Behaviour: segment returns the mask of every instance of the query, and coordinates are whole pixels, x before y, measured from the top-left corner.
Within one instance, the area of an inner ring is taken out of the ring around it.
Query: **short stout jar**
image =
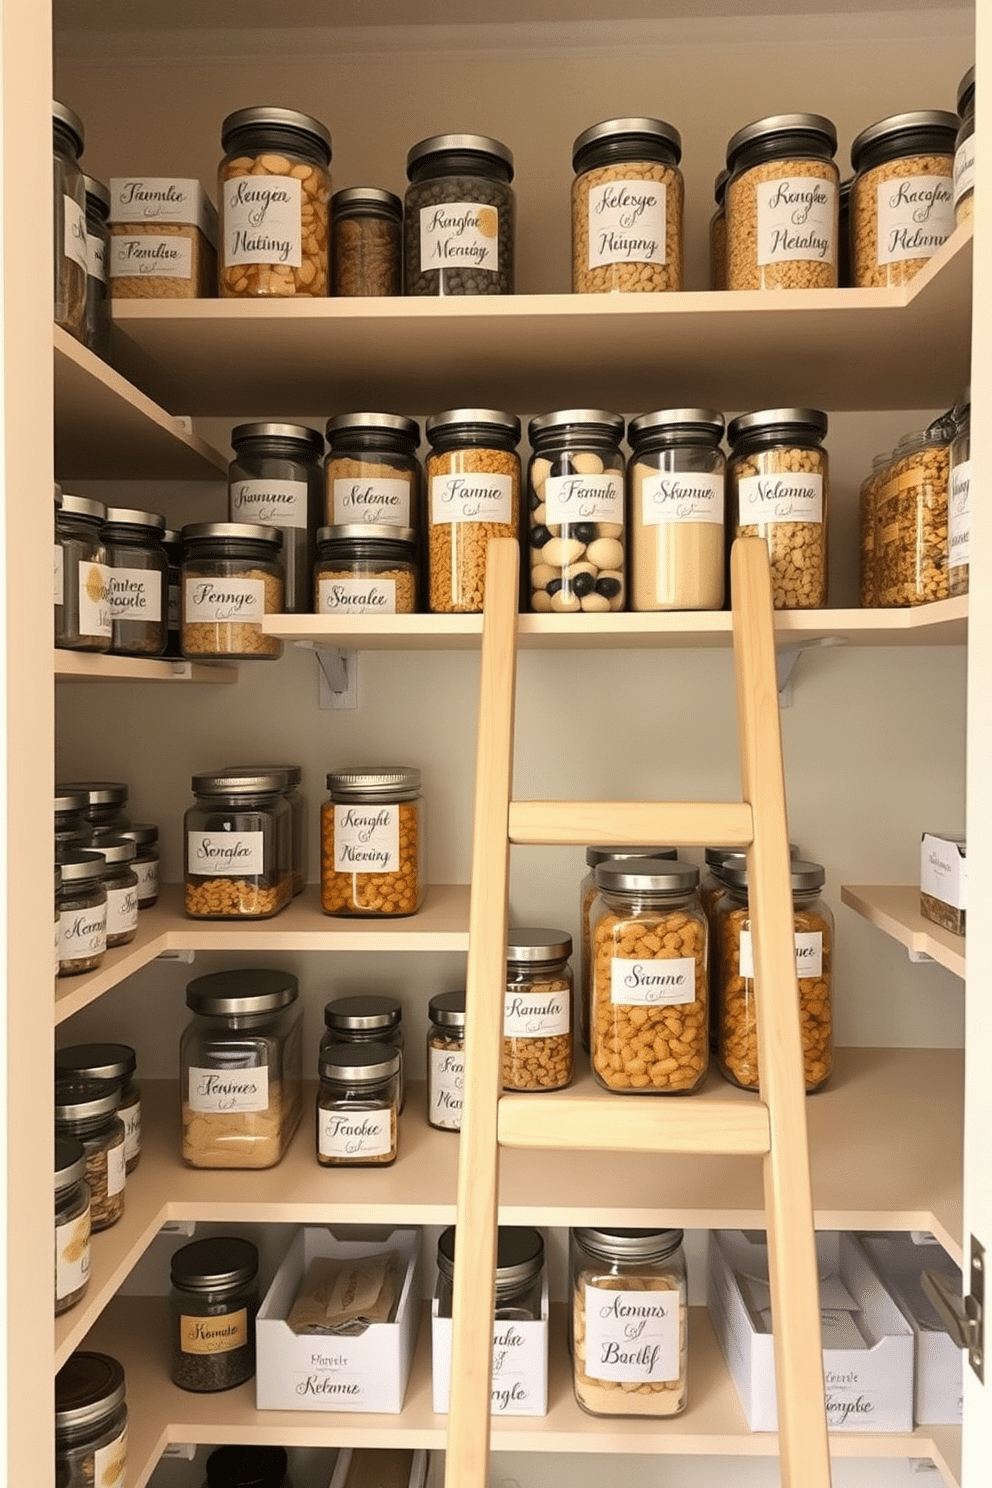
[[[542,1313],[542,1294],[545,1258],[544,1240],[538,1229],[522,1226],[499,1226],[497,1230],[494,1321],[540,1321]],[[437,1244],[438,1277],[436,1291],[438,1317],[448,1318],[452,1316],[453,1283],[456,1254],[456,1231],[453,1225],[441,1232]]]
[[[57,784],[54,799],[54,840],[56,852],[67,850],[89,850],[91,839],[91,829],[84,816],[88,798],[84,790],[72,790]]]
[[[257,422],[237,425],[230,433],[234,454],[228,473],[228,514],[230,522],[263,526],[282,533],[281,557],[284,584],[282,610],[286,613],[308,613],[310,608],[310,583],[315,551],[315,537],[323,504],[322,459],[325,441],[319,430],[291,423]]]
[[[263,631],[264,616],[282,613],[284,600],[284,577],[281,529],[257,524],[213,522],[188,525],[182,529],[184,550],[181,602],[181,643],[183,655],[189,659],[275,659],[282,655],[283,641]]]
[[[316,614],[369,617],[416,613],[418,569],[414,529],[377,525],[349,525],[322,527],[317,534],[317,559],[314,570],[313,609]]]
[[[395,1161],[398,1149],[399,1088],[401,1064],[401,1052],[385,1043],[372,1042],[357,1044],[333,1044],[322,1046],[318,1060],[319,1086],[316,1103],[316,1154],[318,1163],[324,1167],[387,1166]]]
[[[837,287],[839,178],[834,156],[838,142],[833,122],[816,114],[798,113],[769,116],[749,124],[732,136],[727,147],[727,287],[731,290],[821,289]]]
[[[949,595],[965,594],[969,591],[971,511],[970,490],[971,468],[971,395],[969,387],[962,395],[954,410],[955,432],[951,443],[949,457],[948,522]]]
[[[563,1089],[571,1083],[573,1070],[573,1041],[572,1022],[573,980],[569,961],[572,951],[571,935],[558,929],[511,927],[508,934],[503,1026],[502,1079],[504,1091],[538,1091]]]
[[[465,990],[456,990],[435,994],[429,1001],[430,1024],[427,1040],[427,1116],[429,1124],[437,1129],[459,1131],[461,1126],[464,1088]]]
[[[400,296],[402,290],[402,228],[403,206],[401,199],[387,190],[371,187],[353,187],[336,192],[331,199],[332,232],[331,271],[331,293],[338,297]]]
[[[202,1393],[231,1389],[251,1379],[255,1371],[255,1316],[259,1307],[258,1253],[254,1244],[240,1237],[219,1235],[187,1244],[173,1254],[170,1267],[171,1285],[170,1294],[171,1380],[181,1389]]]
[[[637,612],[722,609],[725,595],[725,524],[726,464],[721,445],[725,424],[721,413],[704,409],[666,409],[639,416],[630,423],[628,433],[632,454],[628,469],[630,537],[628,562],[632,573],[630,607]]]
[[[54,608],[55,645],[59,648],[106,653],[111,647],[112,625],[109,598],[109,567],[102,531],[107,509],[102,503],[63,492],[55,517],[56,549]]]
[[[250,774],[220,772],[193,775],[191,783],[195,801],[185,812],[185,912],[192,917],[206,919],[265,918],[276,914],[289,903],[293,895],[291,813],[286,797],[287,781],[285,771],[273,769]]]
[[[86,1152],[81,1142],[76,1138],[55,1137],[55,1221],[54,1308],[56,1317],[74,1306],[85,1294],[89,1282],[91,1219],[89,1188],[86,1179]]]
[[[423,139],[408,151],[404,223],[405,295],[412,296],[505,295],[514,293],[515,198],[511,184],[514,174],[512,153],[501,141],[477,134],[443,134]]]
[[[413,529],[418,538],[421,526],[421,473],[417,455],[421,432],[416,421],[406,416],[382,412],[341,413],[329,419],[325,429],[328,449],[324,464],[325,492],[325,522],[328,528],[355,525]]]
[[[133,867],[137,847],[131,840],[110,835],[94,834],[92,850],[100,854],[104,861],[103,884],[107,897],[106,941],[109,950],[129,943],[136,937],[138,922],[138,879]]]
[[[955,222],[960,223],[972,217],[974,210],[974,191],[976,164],[975,145],[975,69],[973,65],[965,74],[960,83],[957,96],[957,113],[960,121],[956,137],[953,178]]]
[[[107,1354],[86,1350],[76,1350],[62,1366],[55,1377],[55,1481],[59,1488],[101,1488],[105,1485],[125,1484],[127,1469],[127,1417],[124,1370],[118,1360]]]
[[[136,1052],[131,1046],[120,1043],[83,1043],[56,1049],[55,1068],[57,1078],[107,1081],[118,1088],[117,1114],[125,1127],[125,1167],[129,1174],[139,1163],[141,1148],[141,1100],[139,1087],[134,1077],[137,1065]]]
[[[681,138],[675,126],[654,118],[634,117],[606,120],[583,131],[572,145],[572,290],[577,293],[656,292],[682,289],[684,184],[680,170]]]
[[[62,788],[74,791],[82,791],[86,793],[85,820],[93,832],[106,832],[112,829],[116,832],[131,825],[128,814],[129,788],[127,782],[94,780],[90,781],[74,781]]]
[[[167,640],[168,562],[161,540],[166,526],[164,517],[154,512],[112,507],[107,509],[103,533],[109,570],[108,589],[112,628],[111,650],[116,654],[157,657],[164,654]]]
[[[58,865],[61,871],[61,881],[58,898],[59,926],[59,976],[77,975],[97,969],[103,961],[107,947],[107,894],[103,884],[104,862],[101,854],[87,850],[66,849],[58,852]]]
[[[429,606],[431,613],[478,613],[484,609],[487,551],[490,540],[501,537],[520,539],[520,460],[517,451],[521,425],[515,414],[489,409],[462,408],[434,414],[426,422],[426,434],[431,447],[426,463]]]
[[[528,475],[530,578],[530,608],[536,612],[605,612],[623,610],[626,599],[625,462],[620,447],[626,421],[619,415],[596,409],[569,409],[532,418],[528,430],[532,453]]]
[[[321,1051],[334,1044],[355,1046],[371,1043],[383,1044],[400,1054],[399,1082],[399,1110],[402,1111],[404,1102],[404,1033],[402,1025],[402,1004],[397,997],[381,994],[358,994],[332,1000],[325,1005],[324,1014],[325,1029],[320,1042]]]
[[[64,104],[53,100],[53,216],[54,238],[54,322],[82,342],[85,337],[87,282],[87,240],[84,177],[78,163],[84,147],[84,129],[81,119]]]
[[[130,827],[119,829],[114,834],[132,840],[137,848],[132,866],[137,877],[137,894],[139,911],[153,906],[157,902],[159,891],[159,828],[152,824],[137,824]]]
[[[426,890],[425,834],[420,769],[407,766],[343,769],[327,774],[328,799],[321,805],[321,907],[326,914],[344,916],[404,916],[414,914],[422,905]]]
[[[305,890],[308,864],[309,808],[302,790],[303,772],[301,764],[286,764],[244,765],[240,764],[226,766],[223,774],[228,778],[236,776],[251,779],[284,777],[281,793],[289,809],[290,859],[293,897]]]
[[[957,115],[942,111],[917,111],[888,116],[859,133],[851,145],[851,160],[855,173],[851,197],[852,274],[854,287],[885,287],[905,284],[924,266],[955,229],[954,176],[955,147],[959,123]]]
[[[126,1165],[126,1131],[118,1113],[120,1090],[116,1082],[64,1076],[55,1080],[55,1132],[57,1137],[74,1138],[82,1144],[85,1153],[86,1179],[90,1194],[92,1232],[108,1229],[122,1217],[125,1205]]]

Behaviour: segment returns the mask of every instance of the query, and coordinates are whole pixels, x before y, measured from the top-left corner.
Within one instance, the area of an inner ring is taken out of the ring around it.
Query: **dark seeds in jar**
[[[422,141],[410,150],[406,169],[410,181],[405,200],[404,245],[405,294],[417,296],[513,294],[514,288],[515,201],[512,189],[513,165],[511,152],[499,142],[479,135],[438,135]]]

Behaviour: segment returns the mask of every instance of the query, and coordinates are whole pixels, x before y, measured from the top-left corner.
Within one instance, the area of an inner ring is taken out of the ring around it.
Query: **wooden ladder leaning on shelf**
[[[489,547],[481,665],[467,987],[464,1102],[460,1137],[456,1224],[473,1243],[458,1246],[454,1275],[452,1371],[445,1488],[485,1488],[488,1473],[493,1311],[500,1146],[555,1150],[762,1155],[774,1333],[782,1488],[830,1488],[830,1470],[824,1402],[818,1285],[811,1197],[784,783],[767,548],[760,538],[737,539],[731,557],[733,627],[742,799],[735,802],[537,802],[512,800],[518,550],[513,540],[499,539]],[[762,988],[758,1032],[760,1093],[731,1100],[695,1096],[679,1100],[568,1096],[565,1122],[556,1096],[501,1095],[502,1029],[510,844],[610,845],[616,843],[739,846],[747,851],[756,981]]]

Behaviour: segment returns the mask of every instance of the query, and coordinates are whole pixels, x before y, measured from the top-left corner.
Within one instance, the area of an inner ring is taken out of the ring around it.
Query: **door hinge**
[[[980,1381],[984,1382],[984,1249],[972,1235],[970,1239],[970,1292],[962,1299],[948,1278],[937,1273],[926,1271],[922,1273],[922,1285],[927,1295],[937,1309],[951,1338],[962,1348],[967,1350],[969,1364]]]

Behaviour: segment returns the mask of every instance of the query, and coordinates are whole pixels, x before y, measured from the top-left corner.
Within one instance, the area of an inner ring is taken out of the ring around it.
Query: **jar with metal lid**
[[[421,771],[413,766],[385,766],[377,768],[348,768],[329,773],[326,777],[330,798],[321,805],[321,907],[326,914],[336,915],[407,916],[421,908],[426,891],[426,837],[421,794]]]
[[[216,1448],[208,1457],[206,1463],[206,1475],[203,1488],[291,1488],[288,1472],[288,1453],[284,1447],[253,1445],[227,1445]]]
[[[872,468],[859,488],[859,602],[862,607],[874,607],[878,602],[878,583],[876,545],[877,510],[879,493],[883,486],[892,460],[892,451],[885,451],[873,457]]]
[[[159,299],[182,300],[212,297],[217,293],[217,212],[198,178],[134,175],[110,177],[110,235],[109,286],[111,299]]]
[[[682,1230],[581,1228],[570,1230],[571,1308],[570,1337],[575,1398],[584,1410],[595,1416],[672,1416],[681,1413],[687,1405],[687,1282]]]
[[[108,589],[112,626],[111,650],[117,654],[157,657],[164,653],[167,639],[167,602],[168,562],[161,540],[166,525],[164,516],[152,512],[112,507],[107,509],[104,534],[109,570]]]
[[[427,418],[425,429],[431,448],[426,460],[429,602],[431,613],[481,612],[484,606],[487,551],[489,541],[500,536],[520,540],[520,462],[517,450],[521,424],[515,415],[495,410],[466,408],[446,411]]]
[[[722,609],[725,595],[725,528],[726,464],[721,445],[724,429],[723,415],[710,409],[666,409],[633,419],[627,431],[632,453],[628,474],[631,533],[631,608],[639,612]]]
[[[955,429],[949,452],[948,539],[949,594],[954,595],[966,594],[969,590],[970,568],[970,482],[971,460],[970,454],[971,394],[969,386],[964,392],[953,410]]]
[[[181,530],[166,528],[162,535],[162,544],[167,558],[167,639],[165,655],[169,657],[181,657],[181,595],[182,591],[181,574],[183,547]]]
[[[57,1137],[74,1138],[82,1144],[85,1154],[85,1175],[90,1194],[92,1232],[108,1229],[122,1217],[125,1205],[126,1171],[126,1131],[119,1115],[120,1087],[115,1081],[59,1076],[55,1082],[55,1133]]]
[[[139,911],[151,907],[157,902],[159,890],[159,828],[151,824],[138,824],[133,826],[114,830],[115,834],[134,842],[136,850],[132,866],[137,878],[137,898]]]
[[[323,527],[317,532],[317,560],[314,570],[313,608],[316,614],[367,616],[416,613],[417,607],[417,549],[414,529],[381,525],[349,524]]]
[[[948,543],[948,491],[950,479],[950,448],[954,430],[953,419],[946,417],[901,438],[893,452],[891,462],[881,477],[876,493],[875,561],[878,605],[884,607],[916,606],[949,596]]]
[[[592,988],[591,993],[591,1059],[594,1075],[606,1089],[631,1094],[690,1093],[703,1083],[708,1063],[707,927],[698,896],[699,868],[677,860],[632,859],[601,862],[594,870],[599,894],[591,913]]]
[[[217,1235],[182,1246],[170,1258],[170,1299],[171,1379],[179,1388],[204,1394],[234,1388],[255,1374],[255,1316],[259,1307],[258,1252],[254,1243],[236,1236]]]
[[[58,1371],[55,1378],[55,1468],[58,1488],[101,1488],[105,1485],[119,1485],[125,1482],[127,1469],[127,1416],[124,1373],[119,1361],[107,1354],[92,1351],[76,1350]]]
[[[225,155],[219,167],[219,293],[220,297],[324,296],[328,294],[331,184],[329,168],[332,154],[331,137],[326,127],[312,116],[290,109],[266,106],[243,108],[225,117],[220,135]]]
[[[236,772],[203,773],[191,777],[195,804],[187,809],[184,820],[186,855],[184,908],[190,916],[209,919],[269,917],[281,911],[293,896],[291,810],[286,798],[288,780],[284,769],[272,769],[248,775]]]
[[[957,110],[960,123],[956,134],[953,177],[955,223],[960,223],[972,217],[974,209],[974,192],[976,161],[975,152],[975,69],[973,65],[965,74],[960,83],[957,96]]]
[[[402,231],[403,205],[400,198],[387,190],[371,187],[353,187],[336,192],[331,199],[332,232],[331,243],[331,294],[340,297],[397,296],[402,293]]]
[[[512,152],[501,141],[477,134],[440,134],[421,140],[408,151],[407,162],[408,185],[404,208],[404,293],[409,296],[502,295],[514,293],[515,199],[511,185],[514,173]]]
[[[595,867],[602,862],[638,858],[675,860],[678,852],[674,847],[631,846],[611,847],[586,847],[585,860],[589,870],[579,884],[579,909],[580,943],[578,1004],[580,1037],[583,1048],[588,1051],[590,1046],[591,951],[591,931],[590,914],[598,893],[595,876]]]
[[[85,794],[84,818],[93,832],[110,828],[121,829],[131,826],[127,811],[129,799],[129,788],[126,782],[112,781],[85,780],[60,783],[57,789],[61,791]]]
[[[260,765],[238,765],[225,766],[223,773],[228,778],[236,776],[251,778],[281,775],[285,776],[284,797],[290,809],[290,855],[293,896],[301,893],[305,887],[308,862],[309,814],[307,803],[302,791],[303,770],[300,764]]]
[[[86,299],[83,342],[97,355],[106,358],[109,352],[110,326],[108,277],[110,192],[104,184],[92,177],[83,174],[85,206],[87,264]]]
[[[107,896],[107,949],[129,944],[136,936],[138,921],[137,876],[132,867],[137,845],[127,839],[99,834],[94,836],[91,850],[100,854],[105,864],[102,880]]]
[[[77,1138],[55,1137],[55,1205],[54,1310],[57,1317],[77,1303],[85,1293],[89,1282],[91,1219],[90,1195],[86,1177],[86,1150]]]
[[[404,1034],[402,1026],[402,1005],[397,997],[381,994],[359,994],[335,999],[325,1004],[324,1015],[325,1030],[321,1037],[320,1050],[335,1044],[352,1045],[375,1043],[385,1045],[400,1054],[398,1110],[402,1111],[404,1103]]]
[[[282,655],[283,641],[263,633],[263,617],[283,612],[284,578],[281,529],[254,524],[218,522],[188,525],[182,529],[184,556],[182,567],[181,642],[183,655],[188,658],[273,659]]]
[[[281,554],[284,586],[282,607],[285,613],[309,613],[310,604],[310,577],[313,569],[315,536],[323,504],[323,435],[316,429],[290,423],[258,422],[235,426],[230,435],[235,454],[228,472],[228,513],[231,523],[254,524],[279,531],[282,535]]]
[[[572,234],[572,290],[578,293],[658,292],[682,289],[684,183],[679,167],[682,152],[680,133],[670,124],[655,118],[633,117],[605,120],[584,130],[572,143],[573,182],[571,196]]]
[[[84,129],[81,119],[66,105],[53,100],[53,215],[54,237],[54,322],[79,340],[84,341],[87,292],[87,240],[84,178],[78,163],[84,147]]]
[[[187,984],[186,1003],[194,1015],[180,1038],[182,1158],[194,1168],[268,1169],[281,1159],[299,1122],[302,1102],[301,1009],[297,978],[289,972],[265,968],[246,968],[207,974]]]
[[[755,535],[765,539],[769,552],[774,609],[822,608],[827,604],[828,458],[821,444],[828,427],[827,413],[809,408],[777,408],[748,413],[733,420],[727,429],[731,450],[728,467],[734,537]]]
[[[726,209],[726,189],[730,172],[724,167],[718,172],[714,182],[714,193],[715,209],[710,219],[709,228],[709,289],[714,290],[725,290],[727,286],[727,232]]]
[[[747,1090],[759,1089],[757,1025],[759,991],[755,985],[746,860],[723,865],[726,890],[716,909],[719,948],[718,1023],[718,1061],[722,1074],[733,1083]],[[818,1091],[830,1077],[833,1063],[832,976],[834,917],[819,895],[826,878],[822,865],[795,859],[790,865],[794,913],[795,950],[806,1092]]]
[[[464,1075],[465,995],[463,989],[435,994],[428,1003],[430,1023],[427,1040],[427,1121],[433,1128],[460,1131],[463,1105]]]
[[[376,1042],[322,1045],[318,1059],[319,1086],[316,1103],[316,1157],[321,1166],[384,1166],[392,1164],[397,1156],[401,1053],[387,1044]]]
[[[55,1050],[55,1077],[105,1081],[118,1087],[117,1113],[125,1127],[125,1163],[127,1173],[132,1172],[140,1160],[141,1142],[141,1103],[140,1090],[134,1078],[137,1063],[135,1050],[127,1044],[96,1042],[68,1046]]]
[[[107,944],[107,895],[103,884],[104,860],[100,854],[86,850],[63,849],[58,852],[58,865],[61,871],[61,882],[58,899],[59,921],[59,976],[77,975],[97,969],[103,961]]]
[[[906,283],[926,264],[955,228],[953,172],[958,121],[956,114],[936,110],[902,113],[886,117],[859,133],[851,145],[851,160],[855,173],[851,199],[852,280],[856,287],[884,287]]]
[[[530,572],[530,608],[536,612],[618,611],[624,608],[626,597],[625,498],[624,458],[620,450],[625,424],[622,416],[595,409],[570,409],[547,414],[530,420],[528,431],[532,451],[528,476]]]
[[[840,181],[838,204],[838,269],[837,273],[838,287],[844,288],[851,287],[852,282],[851,259],[851,215],[850,211],[853,176]]]
[[[572,1011],[573,981],[569,959],[572,952],[572,936],[559,929],[511,927],[508,933],[503,1025],[502,1082],[504,1091],[538,1091],[563,1089],[571,1083],[573,1068]]]
[[[106,509],[102,503],[65,493],[55,516],[56,550],[54,625],[56,647],[106,653],[111,647],[112,628],[108,593],[109,571],[102,535]]]
[[[82,790],[71,790],[57,784],[54,799],[54,841],[57,849],[87,850],[90,844],[92,830],[85,817],[85,810],[88,803],[88,794]]]
[[[769,115],[742,128],[728,141],[726,161],[730,175],[726,189],[728,288],[766,290],[830,288],[837,287],[839,171],[834,160],[837,144],[836,128],[830,120],[814,113]]]
[[[544,1239],[539,1230],[524,1226],[499,1226],[497,1230],[494,1321],[540,1321],[542,1313],[542,1297],[545,1257]],[[441,1232],[437,1242],[437,1317],[448,1318],[452,1317],[452,1300],[456,1245],[455,1226],[449,1226]]]
[[[420,442],[419,426],[414,419],[390,413],[364,412],[335,415],[326,422],[328,452],[325,461],[325,517],[327,526],[378,525],[419,530],[421,525],[421,472],[416,452]]]

